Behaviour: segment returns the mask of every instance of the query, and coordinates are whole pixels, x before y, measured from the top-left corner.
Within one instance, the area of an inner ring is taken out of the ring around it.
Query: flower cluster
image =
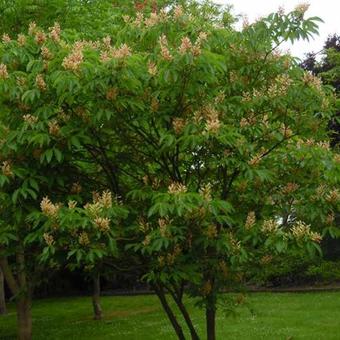
[[[46,46],[43,46],[41,49],[41,54],[43,58],[43,59],[48,60],[52,59],[53,57],[52,53],[50,51]]]
[[[206,202],[210,202],[212,200],[211,189],[211,184],[209,183],[205,185],[201,188],[200,187],[199,193]]]
[[[298,240],[303,239],[306,237],[313,241],[318,243],[322,241],[322,237],[319,233],[311,231],[310,226],[301,221],[297,221],[291,229],[291,232],[294,238]]]
[[[176,5],[178,6],[175,6],[173,13],[173,17],[176,19],[178,19],[183,16],[184,12],[183,7],[180,5]]]
[[[60,40],[60,35],[61,31],[60,24],[56,22],[55,21],[54,26],[53,26],[49,28],[50,33],[49,33],[52,40],[56,42],[59,42]]]
[[[60,132],[60,127],[57,120],[54,119],[54,120],[49,121],[48,124],[49,134],[53,136],[58,136]]]
[[[90,242],[88,234],[85,232],[81,232],[78,239],[79,244],[83,246],[86,246],[90,244]]]
[[[60,208],[60,204],[53,204],[48,197],[44,197],[40,204],[40,207],[43,214],[48,217],[52,218],[56,218],[58,214]]]
[[[106,98],[107,100],[112,101],[116,100],[118,93],[118,89],[114,87],[112,87],[108,89],[106,93]]]
[[[52,246],[55,242],[53,237],[52,235],[48,233],[44,233],[43,236],[43,237],[45,241],[48,246]]]
[[[2,35],[2,42],[5,44],[11,42],[11,39],[9,35],[5,33],[5,34]]]
[[[34,21],[30,23],[29,24],[28,33],[29,35],[33,35],[36,31],[37,30],[37,26],[35,22]]]
[[[70,54],[63,59],[62,66],[67,70],[74,71],[78,71],[82,63],[84,58],[83,55],[83,46],[79,44],[75,44]]]
[[[311,72],[305,71],[302,80],[304,84],[313,88],[319,91],[323,90],[322,89],[322,82],[320,78],[314,75]]]
[[[110,229],[110,220],[111,219],[107,218],[98,217],[94,219],[94,222],[95,224],[101,232],[108,232]]]
[[[35,38],[34,39],[36,43],[40,45],[44,43],[45,42],[47,38],[45,32],[41,31],[35,31],[34,34]]]
[[[168,48],[168,42],[166,36],[164,34],[159,38],[159,42],[161,50],[161,54],[164,59],[168,61],[171,61],[173,58]]]
[[[301,3],[297,5],[294,9],[294,11],[298,13],[300,15],[304,15],[304,14],[308,9],[310,5],[311,4],[305,3]]]
[[[127,44],[123,44],[118,48],[111,48],[102,52],[101,53],[100,58],[102,62],[107,62],[111,60],[112,59],[123,59],[131,55],[131,49]]]
[[[326,201],[330,203],[335,203],[339,202],[340,198],[340,193],[338,189],[334,189],[332,190],[328,193],[326,197]]]
[[[168,187],[168,193],[176,195],[176,194],[180,194],[185,193],[187,192],[187,188],[184,184],[177,182],[172,182]]]
[[[213,108],[211,107],[207,107],[205,110],[205,114],[204,114],[206,119],[205,130],[209,133],[217,133],[220,128],[221,124],[220,120],[219,119],[219,115],[217,111]]]
[[[247,216],[245,224],[245,229],[249,230],[255,225],[256,221],[256,216],[254,211],[250,211]]]
[[[23,120],[30,125],[33,125],[37,123],[38,121],[38,117],[34,116],[30,114],[25,114],[27,115],[23,115]]]
[[[47,87],[46,83],[42,74],[38,74],[36,77],[35,81],[36,85],[41,91],[45,91],[47,88]]]
[[[14,176],[13,175],[13,173],[11,165],[8,161],[4,161],[1,166],[1,170],[3,174],[4,175],[8,177]]]
[[[182,132],[186,125],[186,120],[182,118],[177,118],[179,117],[175,118],[174,118],[172,123],[173,127],[174,130],[176,134],[180,134]]]
[[[19,45],[20,46],[24,46],[26,43],[26,36],[23,34],[18,34],[17,41]]]
[[[5,64],[1,63],[0,66],[0,79],[7,79],[9,76],[7,69],[7,66]]]
[[[266,220],[264,221],[262,226],[261,231],[266,234],[271,234],[276,233],[279,227],[277,221],[270,219],[271,220]]]
[[[148,64],[148,73],[152,76],[156,76],[157,72],[157,67],[156,63],[155,63],[151,61],[149,61]]]
[[[68,207],[69,209],[73,209],[76,208],[77,204],[77,202],[73,200],[69,200],[71,201],[68,201]]]
[[[169,233],[168,226],[170,223],[169,219],[167,218],[159,218],[158,221],[159,229],[161,237],[165,238],[168,237],[169,237]]]
[[[210,224],[207,228],[205,232],[205,233],[207,237],[207,238],[212,239],[216,238],[218,234],[218,232],[216,226],[212,224]]]
[[[288,195],[296,191],[299,187],[300,186],[296,183],[287,183],[285,187],[282,188],[282,192],[284,195]]]
[[[284,96],[286,95],[289,88],[292,83],[292,79],[287,74],[283,74],[276,77],[274,83],[271,84],[268,89],[268,96],[271,98],[280,96]]]

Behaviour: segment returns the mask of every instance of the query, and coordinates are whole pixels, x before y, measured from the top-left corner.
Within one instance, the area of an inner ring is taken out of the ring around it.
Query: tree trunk
[[[182,298],[177,296],[174,292],[171,291],[171,294],[179,309],[190,331],[191,336],[192,340],[199,340],[199,337],[193,324],[189,314],[184,304],[183,303]]]
[[[1,267],[0,268],[0,315],[3,315],[7,313],[6,303],[5,298],[5,293],[4,280],[4,276]]]
[[[214,340],[216,339],[216,335],[215,331],[216,329],[215,320],[216,314],[216,310],[214,305],[209,305],[209,303],[206,307],[206,324],[207,340]]]
[[[100,286],[100,274],[98,273],[96,273],[93,279],[93,293],[92,300],[94,315],[94,319],[97,320],[101,320],[103,316],[102,309],[100,303],[100,291],[101,293]]]
[[[160,300],[161,303],[163,308],[167,315],[174,329],[179,340],[185,340],[185,337],[182,328],[178,322],[175,315],[171,309],[166,299],[163,289],[155,286],[154,288],[157,295]]]
[[[17,306],[17,310],[18,332],[18,339],[21,340],[31,340],[32,338],[32,324],[31,305],[31,301],[29,297],[28,296],[23,294],[22,296],[18,297]]]

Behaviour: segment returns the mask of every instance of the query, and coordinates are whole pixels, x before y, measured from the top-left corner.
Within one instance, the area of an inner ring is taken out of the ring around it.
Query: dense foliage
[[[243,300],[223,301],[220,294],[225,288],[238,289],[246,275],[288,254],[313,256],[320,251],[321,232],[334,230],[334,216],[339,206],[339,155],[330,151],[327,125],[333,114],[334,95],[331,87],[322,85],[321,80],[298,66],[293,57],[277,52],[282,41],[308,37],[316,30],[318,18],[304,18],[307,7],[301,4],[291,13],[275,13],[237,31],[231,26],[233,20],[228,12],[223,13],[209,3],[183,1],[183,6],[152,2],[111,8],[109,17],[115,18],[110,31],[108,23],[96,34],[97,13],[88,12],[94,24],[84,36],[75,21],[71,31],[54,22],[47,30],[32,22],[27,32],[14,37],[4,34],[0,48],[0,82],[1,176],[0,262],[12,292],[17,295],[21,339],[30,337],[29,303],[35,275],[60,265],[77,266],[96,273],[103,263],[122,259],[153,287],[179,338],[184,339],[183,330],[168,301],[167,291],[179,309],[194,340],[199,338],[183,299],[184,290],[197,298],[198,304],[206,309],[207,339],[215,339],[215,317],[218,306],[234,306]]]

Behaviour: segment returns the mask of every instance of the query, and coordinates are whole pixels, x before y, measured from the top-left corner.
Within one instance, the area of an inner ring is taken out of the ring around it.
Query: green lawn
[[[173,332],[155,296],[137,296],[135,297],[104,297],[102,301],[106,319],[102,321],[92,321],[90,298],[77,298],[47,299],[34,302],[33,315],[34,340],[47,340],[61,339],[66,340],[77,339],[114,339],[130,340],[135,339],[160,340],[175,339]],[[217,331],[218,339],[254,340],[259,339],[293,339],[324,340],[340,339],[340,293],[261,293],[251,294],[248,298],[249,307],[255,310],[254,316],[249,312],[249,308],[241,307],[236,317],[223,315],[219,312],[217,323]],[[15,339],[15,315],[13,306],[10,306],[10,313],[6,316],[0,318],[0,339]],[[191,306],[194,321],[204,340],[204,321],[202,311]]]

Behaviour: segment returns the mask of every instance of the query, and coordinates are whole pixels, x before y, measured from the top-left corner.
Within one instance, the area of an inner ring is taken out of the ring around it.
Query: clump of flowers
[[[52,246],[55,242],[53,237],[52,235],[48,233],[44,233],[43,236],[43,237],[45,241],[48,246]]]
[[[53,204],[49,198],[48,197],[44,197],[41,202],[40,205],[41,210],[44,215],[51,218],[56,218],[58,214],[60,207],[60,205],[58,204]]]
[[[4,161],[1,166],[1,170],[3,174],[4,175],[8,177],[14,176],[13,175],[13,173],[12,168],[10,162],[6,161]]]
[[[110,220],[111,219],[107,218],[98,217],[94,219],[94,222],[95,224],[101,232],[108,232],[110,229]]]
[[[90,242],[88,234],[85,232],[81,232],[78,239],[79,244],[83,246],[86,246],[90,244]]]
[[[148,64],[148,73],[152,76],[156,76],[157,72],[157,67],[156,63],[155,63],[151,61],[149,61]]]
[[[270,98],[279,96],[283,96],[286,95],[289,88],[292,83],[292,80],[287,73],[276,77],[274,83],[270,85],[269,89],[268,90],[268,95]]]
[[[320,78],[314,75],[311,72],[305,71],[302,80],[304,84],[313,88],[319,91],[323,90],[322,89],[322,82]]]
[[[311,231],[310,226],[301,221],[297,221],[291,229],[291,232],[294,238],[298,240],[303,239],[306,237],[315,242],[320,243],[322,239],[322,237],[319,233]]]
[[[169,236],[169,233],[168,226],[170,222],[168,218],[159,218],[158,221],[159,229],[161,237],[165,237],[164,238]]]
[[[168,193],[176,195],[179,194],[186,193],[187,191],[187,187],[183,184],[179,182],[172,182],[168,187]]]
[[[17,41],[19,45],[20,46],[24,46],[26,43],[26,36],[23,34],[18,34]]]
[[[60,132],[60,127],[57,120],[52,120],[48,122],[48,126],[49,132],[52,136],[58,136]]]
[[[185,119],[181,118],[174,118],[172,123],[173,127],[174,130],[176,134],[180,134],[182,132],[186,125],[186,123]]]
[[[113,58],[118,59],[122,59],[127,57],[131,55],[131,49],[127,44],[123,44],[118,48],[111,48],[101,53],[100,58],[102,62],[106,62],[110,61]]]
[[[299,15],[303,16],[308,9],[309,9],[310,5],[311,4],[305,3],[301,3],[297,5],[294,9],[294,11],[298,13]]]
[[[206,236],[210,239],[212,239],[216,238],[218,234],[216,226],[212,224],[210,224],[207,228],[205,232]]]
[[[5,33],[2,35],[2,42],[5,44],[11,42],[11,39],[9,35]]]
[[[208,183],[205,185],[201,188],[200,187],[199,193],[205,201],[210,202],[212,200],[211,189],[211,185],[212,184]]]
[[[5,79],[9,78],[9,75],[7,70],[7,66],[5,64],[1,63],[0,66],[0,79]]]
[[[58,42],[60,41],[60,36],[61,30],[60,25],[57,21],[56,23],[55,21],[54,26],[53,26],[49,28],[50,36],[53,41]]]
[[[181,44],[179,48],[179,53],[183,55],[184,54],[188,52],[189,50],[190,52],[192,48],[192,44],[189,38],[187,37],[183,37],[181,41]]]
[[[33,125],[37,123],[38,121],[38,117],[34,116],[30,114],[25,114],[27,115],[23,115],[23,120],[30,125]]]
[[[296,183],[287,183],[285,187],[282,189],[282,193],[285,195],[291,194],[292,193],[296,191],[299,187],[300,186]]]
[[[277,221],[271,219],[269,220],[265,220],[263,223],[262,228],[261,226],[261,231],[266,234],[271,234],[276,233],[279,227]]]
[[[36,32],[37,26],[35,22],[34,21],[29,24],[28,32],[31,36],[32,35]]]
[[[68,201],[68,207],[69,209],[73,209],[76,208],[77,204],[77,202],[73,200],[69,200],[71,201]]]
[[[161,54],[164,59],[168,61],[171,61],[173,58],[168,48],[168,42],[166,36],[164,34],[159,38],[159,42],[161,50]]]
[[[216,110],[210,107],[209,107],[205,109],[205,115],[206,121],[205,128],[207,132],[212,133],[217,133],[220,128],[221,124],[218,113]]]
[[[178,19],[183,16],[184,12],[184,10],[182,6],[180,5],[176,5],[178,6],[175,6],[173,14],[174,19]]]
[[[42,31],[37,31],[33,34],[35,34],[35,41],[39,44],[43,44],[46,40],[46,34]]]
[[[77,46],[76,43],[72,51],[68,56],[63,59],[62,66],[67,70],[74,71],[78,71],[83,61],[83,47],[78,44]]]
[[[74,182],[73,184],[72,182],[71,191],[70,189],[71,194],[78,194],[82,191],[82,187],[80,183],[78,182]]]
[[[255,225],[256,221],[256,216],[254,211],[250,211],[247,216],[245,224],[245,229],[249,230]]]
[[[52,59],[53,57],[52,53],[50,51],[46,46],[43,46],[41,49],[41,54],[43,58],[43,59],[48,60]]]
[[[47,87],[46,83],[42,74],[38,74],[35,81],[36,85],[41,91],[45,91],[47,88]]]
[[[328,193],[326,197],[326,201],[330,203],[337,203],[340,199],[340,193],[338,189],[333,189],[335,190],[332,190]]]

